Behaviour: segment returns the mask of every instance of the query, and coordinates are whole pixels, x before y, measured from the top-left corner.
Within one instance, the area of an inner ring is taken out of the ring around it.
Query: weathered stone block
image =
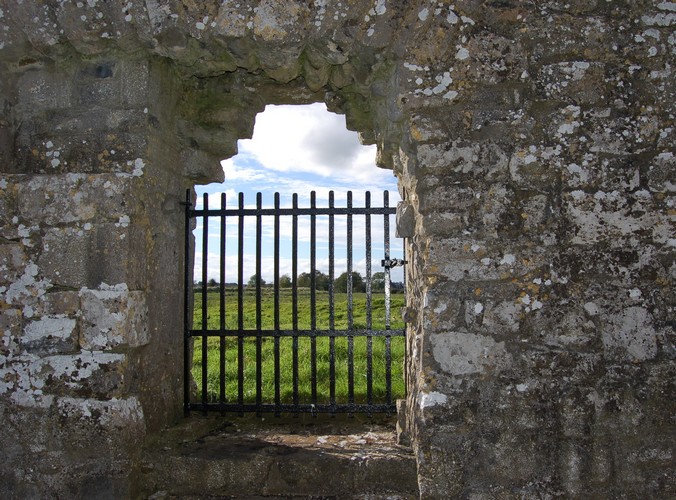
[[[77,340],[78,338],[78,332],[76,319],[61,315],[57,316],[44,316],[40,318],[26,323],[23,334],[20,338],[20,343],[23,350],[28,353],[39,356],[74,353],[78,350]]]
[[[84,351],[74,354],[48,356],[31,365],[28,369],[34,385],[49,395],[79,397],[97,400],[108,400],[112,398],[120,398],[125,391],[124,368],[126,358],[124,354],[107,353],[92,351]]]
[[[608,318],[603,329],[603,343],[606,356],[610,359],[627,362],[636,362],[649,360],[654,358],[658,353],[656,333],[652,317],[649,311],[642,307],[632,306]]]
[[[28,262],[24,246],[18,243],[5,243],[0,245],[0,284],[6,285],[15,282],[23,273]]]
[[[568,240],[573,244],[587,244],[602,241],[612,240],[616,242],[630,238],[641,238],[648,233],[658,240],[666,241],[671,230],[670,225],[664,216],[653,210],[654,202],[652,194],[645,190],[639,190],[633,193],[623,193],[616,191],[608,192],[598,191],[592,194],[579,190],[564,194],[563,202],[563,212],[571,224],[571,233]]]
[[[14,309],[5,309],[0,312],[0,365],[4,365],[9,360],[18,355],[21,351],[18,339],[21,333],[22,325],[22,315],[20,310]]]
[[[434,145],[428,144],[418,147],[418,160],[420,168],[424,171],[430,170],[439,176],[448,176],[456,181],[471,180],[481,177],[497,181],[506,179],[508,160],[508,155],[499,145],[492,143],[466,143],[454,142],[452,146],[446,145]]]
[[[81,307],[79,294],[77,291],[69,290],[61,291],[56,288],[51,288],[45,294],[41,296],[40,301],[33,305],[34,314],[38,316],[60,316],[76,317]]]
[[[649,166],[645,175],[649,188],[653,192],[667,192],[672,193],[676,192],[676,181],[674,178],[674,172],[676,172],[676,158],[672,152],[664,152],[659,154],[654,158]]]
[[[17,108],[28,115],[32,115],[42,113],[46,110],[64,110],[69,108],[73,105],[72,96],[72,85],[67,76],[53,71],[53,67],[48,69],[35,69],[24,73],[20,76],[17,84],[18,92],[18,101]]]
[[[147,327],[147,310],[144,292],[129,291],[125,285],[116,287],[103,287],[99,290],[84,289],[80,292],[81,302],[81,322],[82,326],[81,347],[88,350],[103,350],[113,348],[120,345],[127,345],[133,347],[144,345],[148,342]]]
[[[118,223],[97,224],[83,225],[81,229],[68,227],[64,228],[53,228],[47,231],[43,239],[44,249],[38,261],[42,274],[54,284],[78,289],[82,287],[98,288],[101,283],[118,284],[124,283],[131,289],[140,289],[143,284],[143,274],[138,271],[144,267],[139,250],[144,247],[145,241],[143,228],[130,224],[128,216],[121,216]]]
[[[553,184],[560,175],[560,148],[548,148],[541,150],[535,147],[531,147],[526,150],[519,150],[514,153],[509,160],[509,169],[511,181],[520,188],[533,189],[542,189]]]
[[[582,60],[578,61],[568,61],[542,66],[536,81],[546,99],[564,100],[573,103],[592,104],[600,102],[605,103],[607,94],[606,83],[604,76],[605,65],[598,62]]]
[[[416,223],[414,207],[410,203],[400,202],[397,207],[396,220],[396,238],[404,238],[413,237],[415,230],[415,223]]]
[[[442,332],[430,337],[430,341],[434,358],[439,364],[440,369],[447,374],[454,377],[464,376],[469,374],[496,375],[511,365],[511,356],[506,350],[504,342],[497,342],[491,337],[460,332]]]
[[[30,220],[51,226],[77,222],[83,224],[83,228],[91,228],[93,220],[118,220],[135,212],[140,204],[132,197],[124,196],[130,192],[134,177],[109,174],[93,175],[77,174],[36,176],[18,186],[19,200],[18,207],[21,220]],[[81,189],[86,185],[87,190]]]

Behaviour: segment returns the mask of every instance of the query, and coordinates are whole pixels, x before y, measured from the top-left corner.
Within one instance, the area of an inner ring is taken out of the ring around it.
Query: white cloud
[[[347,130],[344,116],[328,112],[323,102],[304,106],[268,105],[263,113],[257,115],[252,139],[246,139],[238,141],[239,154],[231,160],[226,160],[224,164],[226,179],[237,179],[252,173],[246,167],[246,159],[254,160],[269,170],[277,172],[314,174],[342,183],[347,181],[373,184],[377,186],[393,180],[393,172],[378,168],[375,164],[376,146],[365,146],[360,144],[357,133]]]

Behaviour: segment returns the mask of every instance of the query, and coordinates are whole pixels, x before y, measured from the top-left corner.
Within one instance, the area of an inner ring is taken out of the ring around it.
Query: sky
[[[376,147],[360,145],[357,133],[346,129],[344,116],[328,112],[323,102],[304,106],[270,105],[257,115],[252,139],[238,140],[238,154],[221,162],[226,182],[196,186],[197,195],[196,208],[203,208],[203,195],[207,193],[209,208],[220,208],[221,193],[226,193],[227,208],[236,208],[238,192],[244,193],[244,206],[255,207],[256,193],[262,192],[262,207],[273,207],[275,191],[280,193],[281,207],[291,207],[292,193],[298,193],[299,207],[310,207],[310,191],[315,191],[318,208],[328,206],[328,192],[334,190],[335,206],[346,206],[347,192],[353,191],[353,207],[364,206],[365,191],[371,191],[371,206],[382,206],[383,190],[389,190],[389,206],[395,206],[400,199],[397,189],[396,178],[390,170],[380,169],[375,165]],[[237,226],[235,218],[228,217],[226,223],[226,282],[237,282]],[[219,280],[220,252],[219,219],[209,218],[207,277]],[[346,217],[335,216],[335,277],[347,270],[347,242]],[[263,261],[261,275],[266,282],[273,282],[273,217],[263,217]],[[255,217],[245,217],[244,242],[244,282],[255,272]],[[353,216],[353,269],[365,275],[365,254],[363,249],[365,236],[364,216]],[[328,274],[328,217],[317,216],[317,269]],[[280,275],[291,274],[291,217],[281,217]],[[380,261],[383,257],[383,216],[372,216],[372,274],[381,270]],[[298,273],[309,272],[309,217],[299,217],[299,240]],[[194,233],[196,242],[194,275],[197,282],[202,278],[202,220],[198,219]],[[402,257],[402,242],[394,236],[395,216],[390,216],[391,257]],[[392,275],[393,281],[402,281],[401,271],[397,270]]]

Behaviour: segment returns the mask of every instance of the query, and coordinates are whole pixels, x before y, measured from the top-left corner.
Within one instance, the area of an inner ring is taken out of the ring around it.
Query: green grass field
[[[260,340],[262,367],[262,403],[275,403],[275,338],[267,337]],[[280,394],[282,403],[293,403],[293,337],[279,338]],[[311,364],[311,338],[299,337],[298,342],[298,390],[300,403],[312,403]],[[357,403],[366,402],[367,386],[367,338],[355,336],[353,345],[354,371],[354,398]],[[316,338],[317,403],[330,403],[329,371],[330,340],[326,337]],[[335,358],[336,402],[343,403],[348,402],[348,356],[349,344],[347,338],[336,338],[334,342]],[[384,402],[386,389],[385,380],[385,337],[373,337],[372,344],[373,403]],[[218,402],[220,397],[220,359],[221,339],[209,338],[207,346],[207,398],[209,402]],[[224,341],[225,359],[225,400],[237,403],[238,339],[229,338]],[[244,359],[244,381],[243,390],[245,403],[255,403],[257,338],[248,338],[243,341]],[[391,337],[392,399],[402,398],[405,393],[403,374],[403,362],[405,354],[405,341],[403,337]],[[274,329],[274,297],[272,288],[263,288],[262,293],[260,329]],[[244,295],[243,308],[243,324],[245,329],[257,329],[255,289],[247,288]],[[280,295],[279,327],[284,330],[293,328],[292,302],[290,289],[282,289]],[[298,329],[311,329],[310,293],[306,288],[298,291]],[[219,294],[217,290],[207,293],[207,329],[220,329]],[[329,329],[328,292],[316,291],[316,325],[318,329]],[[237,288],[226,288],[225,326],[229,329],[237,328]],[[335,330],[344,330],[348,327],[347,294],[335,294]],[[384,294],[374,294],[372,302],[372,329],[385,329],[385,311]],[[202,377],[202,340],[195,337],[192,373],[198,389],[198,400],[201,399]],[[357,292],[353,296],[354,309],[353,328],[366,328],[366,294]],[[393,294],[391,304],[391,330],[404,328],[399,312],[404,303],[404,294]],[[196,292],[194,298],[194,329],[202,327],[202,293]]]

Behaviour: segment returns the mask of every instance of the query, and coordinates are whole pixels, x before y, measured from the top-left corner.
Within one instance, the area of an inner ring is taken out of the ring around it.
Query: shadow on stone
[[[236,417],[230,418],[193,416],[157,436],[145,446],[139,478],[141,497],[220,497],[253,498],[261,496],[344,498],[418,498],[416,464],[410,449],[397,445],[394,417],[377,416],[373,418],[320,415],[316,417],[306,416],[274,418]]]

